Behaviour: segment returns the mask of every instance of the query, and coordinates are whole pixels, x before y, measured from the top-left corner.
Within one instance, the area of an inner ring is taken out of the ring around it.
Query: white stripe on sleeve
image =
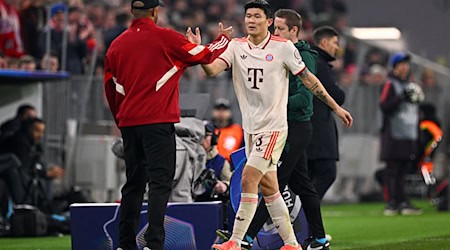
[[[156,85],[156,91],[157,91],[173,76],[178,70],[179,69],[175,66],[173,66],[169,71],[164,74],[160,80],[159,79]]]
[[[115,84],[115,90],[119,93],[125,96],[125,91],[123,85],[122,85],[117,82],[117,78],[115,77],[113,77],[113,81]]]
[[[194,56],[202,52],[205,48],[203,45],[199,45],[195,47],[188,51],[188,53],[192,55],[193,56]]]

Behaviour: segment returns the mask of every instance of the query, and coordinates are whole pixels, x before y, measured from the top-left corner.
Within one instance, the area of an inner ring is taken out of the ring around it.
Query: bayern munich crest
[[[265,60],[269,62],[273,61],[274,57],[272,54],[268,54],[265,56]]]

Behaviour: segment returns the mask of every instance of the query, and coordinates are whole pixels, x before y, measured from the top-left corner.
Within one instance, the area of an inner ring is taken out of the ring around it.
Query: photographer
[[[229,184],[231,177],[230,165],[224,157],[218,153],[217,146],[218,134],[216,134],[215,126],[211,123],[207,123],[205,126],[205,137],[201,144],[207,153],[206,164],[206,168],[196,181],[194,185],[198,185],[203,184],[206,191],[203,194],[196,197],[196,201],[203,201],[220,200],[224,201],[228,200],[229,195],[228,194]]]

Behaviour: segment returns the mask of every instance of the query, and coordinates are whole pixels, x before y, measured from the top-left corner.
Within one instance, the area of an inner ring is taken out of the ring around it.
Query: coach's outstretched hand
[[[192,30],[189,26],[186,32],[186,36],[189,41],[195,44],[200,45],[201,43],[201,35],[199,27],[196,27],[195,30],[195,34]],[[223,34],[224,35],[231,39],[233,30],[232,26],[229,27],[225,29],[224,28],[222,23],[219,23],[219,35]]]
[[[196,27],[195,29],[195,33],[193,33],[191,27],[188,27],[186,34],[187,39],[192,43],[199,45],[201,44],[201,36],[199,27]]]

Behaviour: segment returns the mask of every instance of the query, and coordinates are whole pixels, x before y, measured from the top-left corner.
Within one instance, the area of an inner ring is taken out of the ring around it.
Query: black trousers
[[[14,154],[8,153],[6,154],[0,154],[0,176],[6,183],[13,201],[17,204],[30,204],[30,200],[26,197],[25,183],[29,180],[20,172],[21,162]]]
[[[399,205],[403,202],[409,202],[409,201],[405,193],[405,178],[408,172],[410,172],[410,167],[413,161],[401,160],[386,160],[386,166],[384,184],[387,191],[387,197],[385,197],[388,202],[395,206]]]
[[[305,214],[307,220],[310,228],[310,234],[316,238],[324,238],[325,234],[323,226],[320,208],[320,201],[309,176],[306,155],[306,147],[310,142],[312,135],[312,124],[308,121],[306,122],[289,122],[289,128],[288,132],[287,143],[280,159],[281,163],[277,170],[277,174],[280,190],[282,190],[288,184],[291,190],[300,197]],[[254,238],[270,216],[264,201],[262,199],[247,232],[248,235]]]
[[[321,201],[322,199],[329,188],[333,183],[335,181],[337,173],[336,160],[332,159],[320,159],[316,160],[308,160],[308,166],[310,175],[314,186]]]
[[[145,234],[145,238],[148,248],[162,250],[165,238],[164,223],[164,219],[166,208],[171,191],[175,170],[176,151],[175,138],[175,129],[172,123],[167,124],[154,124],[130,127],[122,127],[121,129],[124,145],[124,154],[126,166],[126,182],[121,191],[122,197],[120,209],[119,238],[119,246],[125,250],[135,250],[137,246],[135,238],[138,225],[143,198],[147,182],[149,186],[148,199],[148,228]]]

